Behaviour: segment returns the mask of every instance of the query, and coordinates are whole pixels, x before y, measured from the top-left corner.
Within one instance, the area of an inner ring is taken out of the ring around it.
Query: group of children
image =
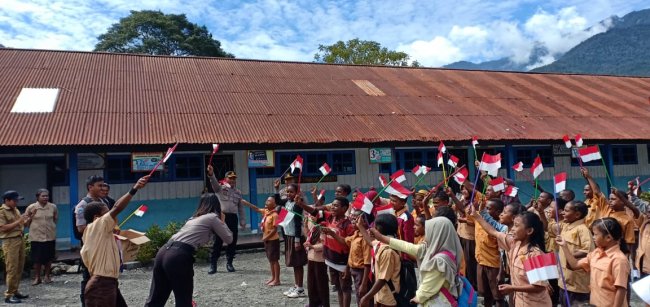
[[[581,168],[586,183],[583,192],[585,201],[576,200],[573,190],[562,191],[557,199],[538,187],[540,196],[523,205],[517,197],[509,197],[489,186],[475,188],[469,180],[458,186],[413,192],[410,212],[404,195],[392,195],[387,199],[380,197],[373,188],[364,195],[373,202],[373,212],[369,214],[353,208],[348,196],[356,197],[347,184],[337,186],[335,198],[329,205],[312,190],[313,203],[308,204],[298,185],[290,183],[279,193],[280,181],[274,183],[277,193],[266,200],[262,222],[263,238],[272,273],[268,286],[279,285],[279,239],[277,223],[281,206],[287,213],[282,222],[286,267],[293,267],[295,285],[283,293],[290,298],[308,296],[308,306],[329,306],[329,283],[337,291],[339,306],[350,306],[353,296],[358,306],[457,306],[465,279],[482,296],[484,306],[578,306],[582,304],[597,306],[628,306],[630,294],[628,288],[633,272],[638,272],[641,278],[650,274],[650,217],[646,202],[638,198],[639,188],[631,182],[627,193],[614,188],[607,198],[586,169]],[[554,251],[559,254],[558,267],[564,278],[529,283],[524,264],[526,259]],[[307,264],[307,292],[303,286],[303,268]],[[392,210],[384,210],[389,203]]]

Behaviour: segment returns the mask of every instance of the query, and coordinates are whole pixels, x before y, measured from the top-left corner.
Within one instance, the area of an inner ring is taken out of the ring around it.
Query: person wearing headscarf
[[[421,277],[421,282],[412,301],[422,306],[453,306],[457,301],[450,302],[442,292],[447,291],[456,298],[461,294],[462,283],[458,276],[458,272],[462,259],[462,247],[452,222],[444,217],[436,217],[425,222],[425,242],[420,244],[415,244],[384,236],[374,230],[370,230],[375,238],[381,242],[389,245],[392,249],[412,255],[416,258]]]

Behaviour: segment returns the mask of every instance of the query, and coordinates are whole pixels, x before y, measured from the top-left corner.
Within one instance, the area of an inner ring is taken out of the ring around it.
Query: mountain
[[[650,76],[650,9],[630,13],[621,18],[612,18],[612,26],[608,31],[593,36],[574,47],[559,59],[551,64],[534,69],[535,72],[550,72],[621,75],[640,76]]]

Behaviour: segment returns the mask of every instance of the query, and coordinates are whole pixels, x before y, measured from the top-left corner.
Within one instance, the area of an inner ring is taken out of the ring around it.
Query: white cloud
[[[397,47],[397,49],[405,52],[410,55],[412,60],[416,60],[425,66],[430,66],[434,67],[461,60],[463,56],[461,49],[454,45],[452,41],[444,37],[438,36],[429,41],[425,41],[419,40],[407,45],[401,45]]]

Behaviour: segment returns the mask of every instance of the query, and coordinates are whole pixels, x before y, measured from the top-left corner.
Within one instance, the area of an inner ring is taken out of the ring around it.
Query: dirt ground
[[[271,287],[264,285],[270,274],[265,255],[261,250],[238,254],[234,264],[237,270],[233,273],[226,273],[224,261],[219,264],[218,273],[211,275],[207,274],[208,267],[207,263],[196,263],[194,274],[194,299],[199,306],[304,306],[307,302],[307,297],[291,299],[284,297],[282,292],[293,284],[293,274],[292,270],[285,268],[281,260],[281,286]],[[31,295],[24,303],[14,306],[79,306],[79,289],[81,274],[65,274],[54,277],[53,283],[46,285],[31,286],[31,280],[23,279],[20,288],[20,292]],[[120,289],[129,306],[143,306],[148,295],[152,273],[150,267],[124,271],[120,277]],[[330,293],[331,305],[336,307],[338,303],[335,293]],[[638,299],[633,296],[632,307],[639,307],[644,306]],[[173,293],[168,302],[167,306],[174,306]]]

